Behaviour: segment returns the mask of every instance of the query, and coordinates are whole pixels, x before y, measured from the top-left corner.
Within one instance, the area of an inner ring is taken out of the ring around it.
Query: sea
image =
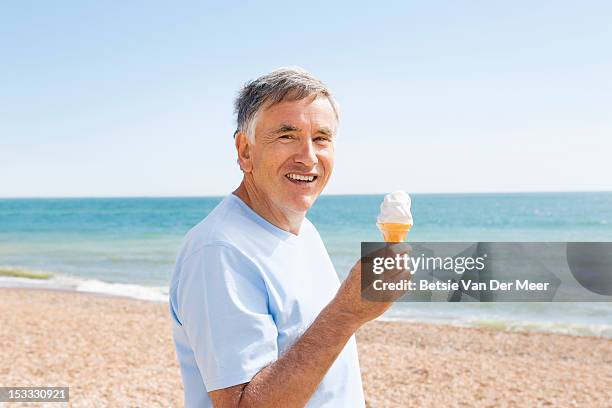
[[[221,201],[223,197],[182,197],[178,198],[98,198],[0,199],[0,270],[12,268],[53,274],[50,279],[44,280],[0,276],[0,287],[34,287],[98,293],[167,303],[169,280],[183,236]],[[578,193],[552,193],[412,194],[413,227],[408,240],[418,242],[427,241],[498,241],[521,242],[612,241],[612,192],[582,192]],[[588,336],[612,337],[612,303],[417,303],[401,302],[393,305],[380,319],[491,328],[499,330],[549,332]],[[324,195],[319,198],[307,216],[319,230],[339,276],[342,280],[360,255],[360,242],[381,240],[375,221],[383,195]]]

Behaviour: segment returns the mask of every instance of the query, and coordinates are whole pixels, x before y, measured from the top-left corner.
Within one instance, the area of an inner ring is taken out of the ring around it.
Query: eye
[[[315,138],[314,141],[318,143],[326,143],[331,142],[331,138],[327,136],[319,136]]]
[[[277,139],[282,140],[289,140],[293,139],[293,136],[288,134],[284,134],[286,135],[282,135]]]

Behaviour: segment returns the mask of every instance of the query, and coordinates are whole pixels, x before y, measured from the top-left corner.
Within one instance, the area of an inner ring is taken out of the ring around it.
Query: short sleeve
[[[192,348],[200,372],[208,392],[250,381],[257,372],[278,358],[277,329],[273,317],[269,314],[267,290],[259,272],[253,263],[235,248],[223,245],[209,245],[199,250],[187,258],[181,266],[180,277],[176,293],[179,318]]]

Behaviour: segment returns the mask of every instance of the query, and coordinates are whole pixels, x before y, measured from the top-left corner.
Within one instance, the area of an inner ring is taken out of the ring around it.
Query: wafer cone
[[[376,223],[379,229],[383,235],[385,242],[404,242],[408,233],[412,226],[412,224],[386,223]]]

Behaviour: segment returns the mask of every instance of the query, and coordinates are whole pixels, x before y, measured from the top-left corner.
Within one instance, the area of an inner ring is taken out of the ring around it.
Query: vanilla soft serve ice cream
[[[413,224],[413,220],[411,212],[411,199],[409,195],[403,191],[399,190],[388,194],[385,196],[383,201],[380,206],[380,212],[376,221],[380,223]]]
[[[411,212],[411,199],[409,195],[403,191],[398,190],[386,195],[380,206],[380,212],[377,218],[377,225],[384,237],[386,242],[402,242],[413,224],[413,220]]]

